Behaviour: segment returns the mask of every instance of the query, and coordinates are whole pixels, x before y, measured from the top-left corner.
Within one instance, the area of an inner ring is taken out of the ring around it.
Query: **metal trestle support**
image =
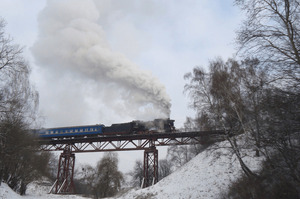
[[[74,172],[75,158],[75,154],[71,152],[71,146],[69,145],[67,145],[64,150],[63,153],[61,153],[59,160],[58,168],[57,179],[55,187],[55,193],[58,194],[65,194],[74,193],[74,184],[73,180]]]
[[[144,179],[143,188],[150,186],[158,182],[158,150],[153,146],[144,151]]]

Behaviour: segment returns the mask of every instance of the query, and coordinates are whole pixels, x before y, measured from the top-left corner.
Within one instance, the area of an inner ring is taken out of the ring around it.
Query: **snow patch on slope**
[[[0,198],[3,199],[19,199],[20,197],[19,195],[12,190],[10,188],[7,184],[3,183],[1,183],[0,190]]]

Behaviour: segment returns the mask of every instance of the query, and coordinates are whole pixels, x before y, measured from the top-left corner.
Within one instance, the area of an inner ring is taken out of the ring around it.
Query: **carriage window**
[[[51,134],[53,134],[53,131],[50,131]]]

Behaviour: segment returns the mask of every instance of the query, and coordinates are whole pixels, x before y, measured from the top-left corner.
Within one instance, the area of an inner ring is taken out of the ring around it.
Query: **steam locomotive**
[[[146,122],[142,121],[134,121],[126,123],[112,124],[111,126],[99,125],[77,126],[69,127],[49,128],[45,129],[45,128],[32,131],[37,135],[42,138],[52,138],[75,137],[88,137],[106,135],[117,135],[132,134],[155,133],[173,132],[175,129],[174,124],[174,120],[166,119],[154,119],[156,120]]]

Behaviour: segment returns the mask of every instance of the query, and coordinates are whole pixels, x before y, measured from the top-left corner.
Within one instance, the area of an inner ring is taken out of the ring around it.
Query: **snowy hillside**
[[[229,150],[227,141],[218,144],[223,148],[213,149],[212,148],[201,153],[185,165],[153,186],[145,189],[133,190],[118,198],[119,199],[133,199],[137,198],[158,199],[184,199],[182,198],[196,199],[203,198],[208,199],[219,198],[221,192],[227,189],[230,183],[239,177],[242,172],[239,164],[235,156],[232,156]],[[258,158],[252,158],[249,156],[256,154],[252,151],[246,151],[248,156],[244,159],[252,169],[257,170],[259,169],[261,160]],[[219,154],[221,158],[216,158]]]
[[[208,199],[219,198],[221,192],[227,189],[230,183],[239,177],[242,172],[239,164],[235,156],[232,156],[228,147],[228,142],[224,141],[219,144],[218,148],[211,148],[201,153],[179,169],[153,186],[145,189],[130,190],[130,191],[116,198],[121,199],[134,199],[138,198],[157,199],[184,199],[182,198],[196,199],[203,198]],[[27,193],[28,195],[22,197],[13,192],[6,184],[2,183],[0,190],[0,198],[7,199],[39,199],[43,198],[50,199],[68,199],[72,198],[79,199],[83,199],[83,197],[75,196],[66,196],[46,194],[50,187],[45,185],[43,186],[32,183],[28,188]],[[252,169],[258,170],[260,165],[261,159],[251,157],[255,152],[250,150],[244,152],[247,153],[245,160]]]

